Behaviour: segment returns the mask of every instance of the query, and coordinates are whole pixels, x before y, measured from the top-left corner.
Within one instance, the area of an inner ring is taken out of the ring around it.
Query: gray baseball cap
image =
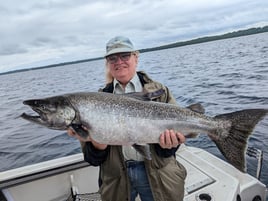
[[[129,39],[129,38],[122,36],[116,36],[108,41],[106,45],[106,52],[105,57],[110,55],[112,54],[124,52],[131,52],[135,51],[134,47],[132,43]]]

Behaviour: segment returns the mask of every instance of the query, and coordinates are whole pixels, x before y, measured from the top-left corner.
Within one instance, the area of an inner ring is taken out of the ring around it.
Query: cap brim
[[[131,52],[136,51],[134,49],[130,48],[117,48],[115,49],[114,49],[105,54],[105,57],[111,55],[112,54],[124,52]]]

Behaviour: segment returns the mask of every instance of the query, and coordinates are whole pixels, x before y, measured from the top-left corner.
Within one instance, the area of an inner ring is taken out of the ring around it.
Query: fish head
[[[67,99],[61,96],[57,96],[59,97],[55,97],[43,99],[36,99],[26,100],[22,103],[29,106],[30,106],[32,110],[36,112],[39,115],[32,115],[24,113],[20,116],[23,118],[27,120],[47,127],[52,129],[61,130],[66,130],[71,123],[75,117],[75,110],[72,106],[67,100]]]

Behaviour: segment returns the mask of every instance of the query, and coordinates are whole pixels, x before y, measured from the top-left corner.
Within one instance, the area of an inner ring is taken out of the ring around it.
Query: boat
[[[98,167],[91,166],[83,160],[83,153],[77,154],[39,163],[0,172],[0,201],[61,201],[84,200],[101,200],[98,190],[98,177],[99,173]],[[246,173],[241,172],[228,163],[203,149],[187,146],[182,144],[176,153],[176,159],[186,167],[187,171],[187,177],[185,183],[185,194],[184,201],[265,201],[267,198],[267,187],[257,178]],[[251,155],[257,151],[249,151]]]

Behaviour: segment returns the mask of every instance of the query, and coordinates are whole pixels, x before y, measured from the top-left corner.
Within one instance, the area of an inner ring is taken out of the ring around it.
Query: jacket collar
[[[141,71],[138,71],[137,74],[139,78],[143,88],[144,86],[144,85],[150,82],[152,82],[152,80],[147,76],[145,72]],[[114,89],[114,85],[112,81],[111,83],[108,83],[102,91],[104,92],[113,93]]]

